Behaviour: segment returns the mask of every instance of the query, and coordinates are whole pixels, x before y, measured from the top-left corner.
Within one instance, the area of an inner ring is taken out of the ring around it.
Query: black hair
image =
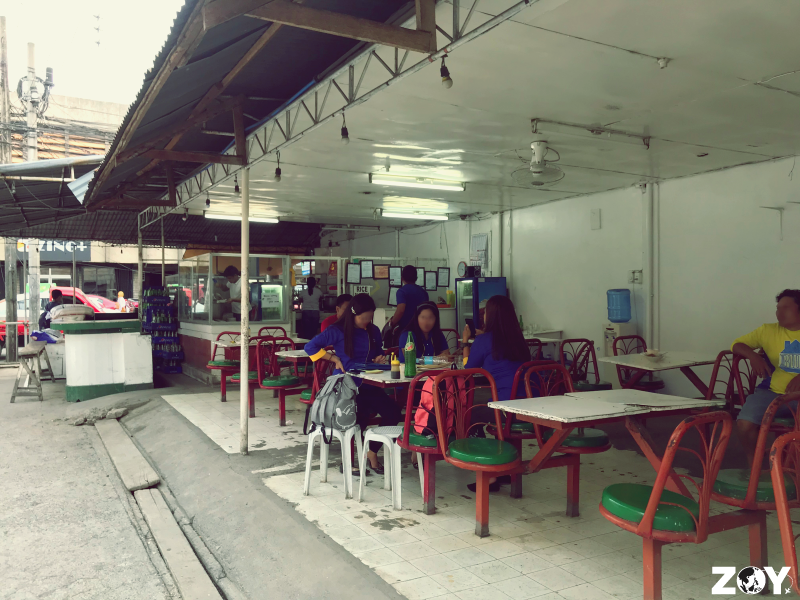
[[[792,298],[799,309],[800,309],[800,290],[794,289],[784,289],[776,298],[776,303],[782,299],[786,297]]]
[[[345,303],[348,303],[352,301],[353,297],[351,294],[346,294],[346,293],[338,296],[336,300],[336,307],[338,308],[342,307]]]
[[[355,321],[355,317],[365,312],[375,311],[376,307],[375,303],[372,297],[364,293],[353,296],[349,308],[334,325],[342,329],[344,337],[345,354],[351,358],[354,358],[354,340],[357,327]]]
[[[402,270],[402,280],[408,283],[415,283],[417,280],[417,268],[411,265],[406,265]]]
[[[234,266],[232,265],[228,265],[223,272],[223,276],[228,277],[236,276],[240,275],[240,273],[238,269]]]
[[[524,362],[530,360],[530,353],[517,319],[514,305],[508,297],[499,295],[494,295],[487,302],[485,313],[485,333],[492,332],[492,355],[495,360],[507,360],[517,362]]]
[[[315,278],[313,277],[308,277],[307,282],[308,289],[309,295],[312,294],[317,282]]]
[[[449,348],[447,347],[440,347],[441,343],[441,336],[440,317],[438,308],[433,302],[425,302],[419,305],[413,317],[409,322],[405,330],[413,335],[416,346],[424,348],[425,335],[420,328],[418,318],[423,310],[429,310],[435,315],[435,323],[433,328],[430,333],[430,339],[432,340],[436,356]]]
[[[57,300],[63,296],[63,295],[62,291],[58,290],[53,290],[52,295],[52,297],[53,301]]]

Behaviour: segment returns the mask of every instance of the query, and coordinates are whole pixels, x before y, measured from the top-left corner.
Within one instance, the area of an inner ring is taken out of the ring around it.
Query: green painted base
[[[100,397],[119,393],[150,389],[154,387],[152,382],[147,383],[127,385],[122,383],[114,384],[107,384],[80,386],[66,386],[66,400],[69,402],[76,402],[85,401]]]

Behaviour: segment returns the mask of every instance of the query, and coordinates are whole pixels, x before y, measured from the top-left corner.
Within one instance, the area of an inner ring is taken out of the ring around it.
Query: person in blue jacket
[[[524,362],[530,361],[530,353],[517,319],[514,305],[508,297],[497,295],[487,301],[485,312],[485,330],[479,330],[472,344],[468,344],[471,333],[468,325],[464,328],[463,336],[465,369],[482,368],[489,372],[495,380],[498,395],[497,400],[509,400],[514,377],[517,371]],[[495,423],[494,410],[482,406],[473,409],[472,423]],[[510,476],[503,476],[496,479],[490,479],[490,491],[498,491],[501,485],[510,484]],[[484,436],[483,427],[473,429],[477,435]],[[475,484],[468,484],[468,490],[475,492]]]
[[[382,342],[380,330],[371,322],[376,308],[373,298],[366,294],[357,294],[353,298],[348,309],[339,320],[306,344],[305,349],[312,361],[325,360],[333,362],[335,366],[334,374],[344,373],[353,369],[357,363],[383,363],[387,361],[382,351]],[[400,410],[395,402],[382,389],[372,385],[362,383],[362,379],[354,378],[359,388],[356,399],[357,421],[363,433],[372,417],[375,413],[381,416],[380,426],[396,426],[401,418]],[[384,469],[378,460],[377,453],[383,444],[372,441],[367,455],[371,468],[379,474],[384,474]],[[325,349],[333,345],[335,355]]]
[[[435,304],[427,302],[420,305],[406,328],[401,334],[399,340],[399,361],[404,364],[405,358],[403,350],[407,342],[409,333],[411,333],[415,344],[417,358],[425,356],[444,356],[449,357],[450,353],[447,341],[441,329],[439,311]]]

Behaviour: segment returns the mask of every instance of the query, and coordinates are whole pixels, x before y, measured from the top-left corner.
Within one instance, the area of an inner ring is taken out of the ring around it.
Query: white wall
[[[660,183],[655,197],[659,238],[658,338],[647,342],[664,350],[702,351],[712,356],[729,347],[733,339],[765,322],[774,322],[775,294],[786,288],[800,288],[800,203],[800,174],[800,168],[793,174],[793,158]],[[492,231],[492,274],[508,276],[511,297],[526,322],[563,329],[565,337],[585,337],[595,340],[602,354],[602,327],[606,320],[606,289],[629,288],[626,271],[643,268],[643,195],[636,187],[520,209],[481,221],[452,221],[436,226],[403,231],[400,237],[400,256],[427,258],[448,257],[454,274],[459,261],[468,259],[470,226],[473,232]],[[393,234],[355,239],[356,254],[371,254],[394,249],[395,238]],[[697,397],[698,393],[680,373],[664,374],[669,392]],[[641,285],[634,288],[636,324],[643,334],[645,303]],[[601,230],[590,230],[590,210],[601,209]],[[783,241],[780,237],[779,213],[761,206],[783,207]],[[710,376],[710,367],[696,370],[705,380]],[[346,256],[350,249],[345,243],[338,250]],[[447,246],[443,247],[443,231],[447,233]]]

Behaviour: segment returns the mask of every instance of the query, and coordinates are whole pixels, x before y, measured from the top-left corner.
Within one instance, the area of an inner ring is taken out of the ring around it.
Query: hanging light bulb
[[[442,86],[447,89],[451,89],[453,85],[453,81],[450,76],[450,73],[445,63],[445,57],[442,57],[442,61],[440,70],[440,74],[442,79]]]
[[[182,221],[185,222],[188,220],[188,209],[185,209],[184,213],[182,217]]]
[[[342,114],[343,122],[341,130],[341,141],[343,145],[349,145],[350,141],[348,130],[346,125],[345,116],[344,112]]]
[[[279,182],[281,181],[281,177],[280,158],[280,153],[278,150],[277,155],[277,167],[275,171],[274,181]]]
[[[210,195],[207,191],[207,197],[205,203],[205,205],[207,209],[210,208],[211,204],[210,197]]]
[[[240,188],[238,182],[238,178],[235,174],[235,182],[234,191],[237,196],[241,196],[241,193]]]

